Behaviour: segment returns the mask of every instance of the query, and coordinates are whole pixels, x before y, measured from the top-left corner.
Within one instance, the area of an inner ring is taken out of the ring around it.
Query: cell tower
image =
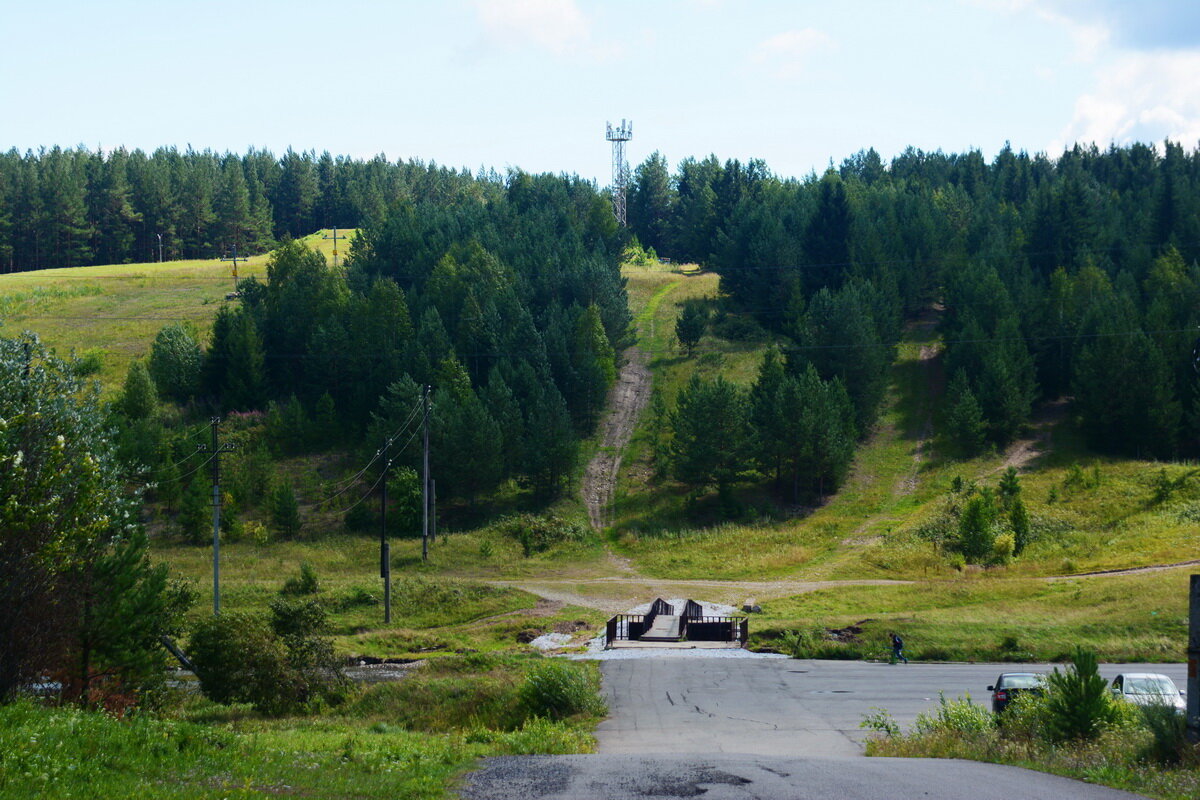
[[[622,119],[620,127],[615,129],[610,123],[606,123],[606,139],[612,142],[612,186],[614,213],[619,225],[623,227],[627,226],[626,203],[626,190],[629,182],[630,172],[628,165],[625,159],[625,143],[632,138],[632,122]]]

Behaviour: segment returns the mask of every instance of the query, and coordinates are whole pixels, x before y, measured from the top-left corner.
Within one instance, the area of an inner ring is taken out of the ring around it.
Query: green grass
[[[495,578],[554,573],[556,566],[586,564],[597,558],[598,548],[565,547],[524,559],[518,544],[486,532],[446,535],[431,547],[429,563],[420,561],[420,540],[392,538],[392,624],[384,624],[383,587],[378,571],[379,540],[357,535],[331,535],[312,541],[275,542],[264,546],[245,541],[221,546],[221,609],[266,614],[269,602],[277,596],[286,579],[298,576],[301,562],[313,564],[321,588],[316,596],[327,609],[338,652],[348,655],[424,658],[472,650],[500,650],[518,648],[517,634],[530,629],[548,630],[556,624],[584,620],[598,629],[603,623],[602,613],[566,605],[553,613],[529,613],[537,604],[536,596],[515,589],[493,586],[469,577],[483,573]],[[192,612],[194,618],[211,613],[212,549],[160,539],[154,542],[154,557],[170,565],[173,573],[195,583],[201,599]],[[490,554],[481,556],[481,543],[490,542]]]
[[[1003,579],[978,574],[902,585],[838,587],[763,603],[764,613],[753,617],[752,643],[775,650],[782,631],[820,627],[834,629],[856,624],[863,628],[862,643],[848,647],[844,657],[878,657],[887,652],[886,632],[900,630],[911,658],[937,660],[1032,661],[1063,661],[1077,645],[1085,645],[1108,661],[1178,661],[1183,658],[1187,635],[1188,574],[1180,570],[1157,573],[1055,580],[1033,578]]]
[[[499,659],[471,657],[428,668],[412,679],[362,690],[351,702],[316,716],[265,718],[242,707],[220,707],[194,697],[164,715],[139,714],[123,720],[99,712],[41,707],[27,701],[0,707],[0,798],[224,798],[293,795],[338,798],[348,797],[435,798],[445,797],[457,776],[478,758],[491,755],[588,752],[595,746],[590,731],[596,715],[580,714],[552,723],[521,710],[524,678],[541,660],[535,657]],[[599,685],[595,665],[570,665],[592,691]]]
[[[229,263],[214,259],[53,269],[0,275],[0,335],[10,336],[29,329],[62,356],[100,348],[101,368],[98,377],[109,391],[120,384],[131,361],[146,356],[155,335],[164,325],[179,321],[193,323],[202,340],[207,338],[212,319],[234,285]],[[268,255],[258,255],[239,265],[239,278],[255,277],[265,282]],[[326,229],[300,240],[331,258],[333,241],[321,238],[331,232]],[[338,243],[342,263],[348,251],[347,243]],[[352,238],[357,230],[338,231]]]

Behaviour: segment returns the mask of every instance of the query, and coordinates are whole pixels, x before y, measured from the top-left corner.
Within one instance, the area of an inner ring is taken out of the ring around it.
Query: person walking
[[[890,632],[890,636],[892,648],[893,661],[902,661],[907,664],[908,660],[903,651],[904,643],[901,637],[896,632]]]

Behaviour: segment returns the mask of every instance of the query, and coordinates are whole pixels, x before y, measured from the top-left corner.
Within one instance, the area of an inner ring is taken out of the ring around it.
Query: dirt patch
[[[598,451],[587,466],[582,481],[581,493],[588,510],[590,523],[594,529],[601,530],[605,524],[604,514],[612,499],[623,452],[650,397],[651,375],[645,354],[634,345],[625,351],[625,362],[608,398],[608,410],[603,422]]]
[[[1101,570],[1051,577],[1046,580],[1055,581],[1068,580],[1082,577],[1128,575],[1141,573],[1162,571],[1184,567],[1200,565],[1200,559],[1196,559],[1174,563],[1119,569]]]
[[[1014,441],[1007,449],[1003,463],[995,472],[1001,471],[1010,467],[1020,470],[1045,452],[1055,426],[1067,417],[1070,398],[1060,398],[1044,404],[1035,411],[1030,422],[1031,435]]]

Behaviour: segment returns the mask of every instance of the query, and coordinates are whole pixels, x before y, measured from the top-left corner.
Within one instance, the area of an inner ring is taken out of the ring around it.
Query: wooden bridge
[[[701,605],[689,599],[678,609],[660,598],[653,602],[646,614],[618,614],[609,620],[606,627],[606,647],[668,646],[685,647],[743,647],[748,639],[747,617],[705,615]]]

